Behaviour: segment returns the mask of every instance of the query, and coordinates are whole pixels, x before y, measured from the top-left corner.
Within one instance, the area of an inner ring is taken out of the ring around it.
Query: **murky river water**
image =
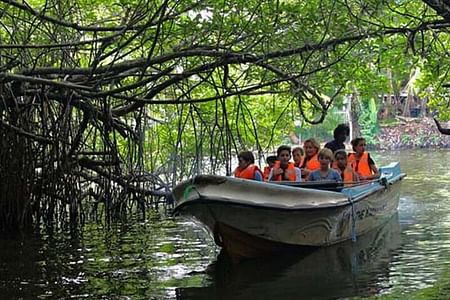
[[[0,236],[0,299],[336,299],[392,293],[401,290],[405,293],[431,286],[450,270],[450,151],[443,150],[417,151],[373,153],[378,166],[397,159],[408,176],[403,183],[398,214],[385,226],[358,239],[356,243],[349,242],[318,250],[308,255],[293,255],[261,260],[248,261],[236,266],[231,264],[221,255],[210,237],[200,228],[189,222],[167,218],[163,212],[154,215],[145,222],[131,222],[114,226],[107,229],[98,224],[87,225],[81,233],[60,232],[56,233],[43,232],[39,235],[28,235],[17,238]]]

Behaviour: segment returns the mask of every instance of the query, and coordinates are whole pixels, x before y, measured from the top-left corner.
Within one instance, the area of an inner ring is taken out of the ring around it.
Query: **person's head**
[[[277,152],[277,157],[280,162],[280,166],[284,167],[287,166],[289,161],[291,157],[291,147],[286,145],[282,145],[278,147]]]
[[[347,166],[348,158],[346,151],[344,149],[340,149],[334,152],[334,158],[337,164],[338,168],[343,169]]]
[[[333,154],[331,150],[327,148],[322,148],[324,149],[321,149],[318,155],[318,159],[321,167],[321,169],[327,169],[330,165],[332,162],[334,158]]]
[[[319,152],[320,148],[320,144],[313,138],[311,138],[306,140],[305,139],[304,146],[305,155],[307,158],[311,158],[312,157]]]
[[[295,163],[298,164],[301,162],[302,158],[304,155],[304,151],[302,147],[296,147],[292,149],[292,156]]]
[[[364,138],[360,137],[353,139],[351,142],[352,147],[355,153],[362,154],[365,150],[366,145],[366,141]]]
[[[238,154],[238,162],[239,162],[238,166],[241,170],[244,169],[251,164],[255,163],[254,162],[254,157],[252,152],[248,151],[243,151]]]
[[[271,169],[275,164],[277,159],[277,156],[271,155],[273,156],[268,156],[266,160],[266,162]]]
[[[350,134],[350,129],[348,125],[343,123],[344,124],[340,124],[334,129],[333,134],[335,140],[343,143],[347,138]]]

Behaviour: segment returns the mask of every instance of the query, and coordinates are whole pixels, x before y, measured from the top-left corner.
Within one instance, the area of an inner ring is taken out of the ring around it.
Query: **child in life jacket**
[[[264,181],[268,181],[269,176],[270,172],[275,164],[277,160],[277,156],[272,155],[267,157],[266,162],[268,164],[265,168],[264,166],[263,175]]]
[[[305,140],[304,145],[305,156],[302,164],[301,167],[302,177],[307,178],[309,174],[309,173],[320,168],[320,163],[318,159],[318,154],[320,149],[320,145],[314,138],[310,138],[310,139]]]
[[[335,170],[331,168],[331,164],[334,158],[331,150],[327,148],[323,148],[318,155],[318,159],[320,163],[319,169],[312,171],[308,176],[308,181],[328,181],[341,182],[342,179],[339,173]]]
[[[366,144],[366,140],[360,137],[352,140],[351,142],[354,153],[350,153],[348,157],[348,162],[351,166],[354,171],[358,174],[361,180],[369,180],[379,178],[380,174],[376,166],[369,153],[365,151]]]
[[[269,175],[269,181],[284,181],[301,182],[301,172],[299,168],[295,167],[293,162],[290,162],[291,156],[291,148],[285,145],[281,145],[277,150],[277,156],[278,160],[276,162]]]
[[[338,171],[341,176],[344,183],[351,183],[359,181],[359,177],[357,173],[353,171],[351,167],[348,163],[348,159],[346,151],[342,149],[338,149],[340,150],[335,151],[334,156],[335,160],[333,164],[333,168]]]
[[[252,152],[248,151],[243,151],[238,154],[238,166],[235,170],[233,175],[237,178],[251,179],[252,180],[263,181],[263,175],[260,169],[254,163],[254,157]]]
[[[292,157],[294,161],[294,166],[300,168],[303,162],[304,156],[304,151],[302,147],[296,147],[292,149]]]

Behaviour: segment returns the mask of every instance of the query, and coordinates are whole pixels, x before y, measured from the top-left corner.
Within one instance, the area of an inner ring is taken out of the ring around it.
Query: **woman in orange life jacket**
[[[291,156],[291,147],[284,145],[277,148],[277,156],[278,160],[276,162],[269,175],[269,181],[286,181],[301,182],[301,173],[300,169],[294,166],[294,163],[290,162]]]
[[[309,173],[320,168],[320,163],[318,159],[318,154],[320,149],[320,145],[314,138],[310,138],[310,139],[305,140],[304,145],[305,156],[303,162],[301,166],[301,169],[302,177],[307,178],[308,178]]]
[[[346,151],[343,149],[338,149],[334,154],[334,156],[335,160],[333,164],[333,168],[339,172],[341,176],[344,183],[350,183],[359,181],[359,176],[352,168],[348,163],[348,159]]]
[[[261,181],[263,180],[263,175],[261,171],[254,163],[254,157],[251,151],[243,151],[238,154],[238,159],[239,163],[237,168],[236,168],[234,172],[234,176],[237,178],[241,178],[254,180]]]
[[[379,178],[380,174],[376,166],[369,153],[365,151],[366,144],[366,140],[360,137],[352,140],[351,143],[354,153],[350,153],[348,156],[348,163],[352,168],[359,176],[360,180],[369,180]]]
[[[292,149],[292,157],[294,161],[294,166],[300,168],[303,162],[304,156],[304,151],[302,147],[296,147]]]
[[[277,156],[272,155],[267,157],[266,162],[269,165],[265,167],[264,166],[263,177],[264,181],[268,181],[269,176],[270,172],[275,164],[277,160]]]

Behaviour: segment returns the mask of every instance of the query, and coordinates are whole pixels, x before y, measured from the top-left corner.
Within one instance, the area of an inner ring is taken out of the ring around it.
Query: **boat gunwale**
[[[270,210],[283,211],[314,211],[342,207],[350,206],[362,201],[381,190],[386,189],[386,185],[379,184],[379,186],[374,187],[365,193],[354,198],[348,197],[348,201],[343,201],[339,202],[334,205],[318,206],[290,207],[272,206],[240,202],[234,201],[227,198],[220,199],[220,198],[203,197],[200,193],[198,193],[199,197],[183,201],[177,205],[171,214],[176,215],[186,206],[196,204],[218,204],[233,205],[243,207],[248,207],[256,209]],[[398,181],[402,180],[406,175],[402,173],[394,178],[393,178],[387,182],[390,185],[392,185]]]

